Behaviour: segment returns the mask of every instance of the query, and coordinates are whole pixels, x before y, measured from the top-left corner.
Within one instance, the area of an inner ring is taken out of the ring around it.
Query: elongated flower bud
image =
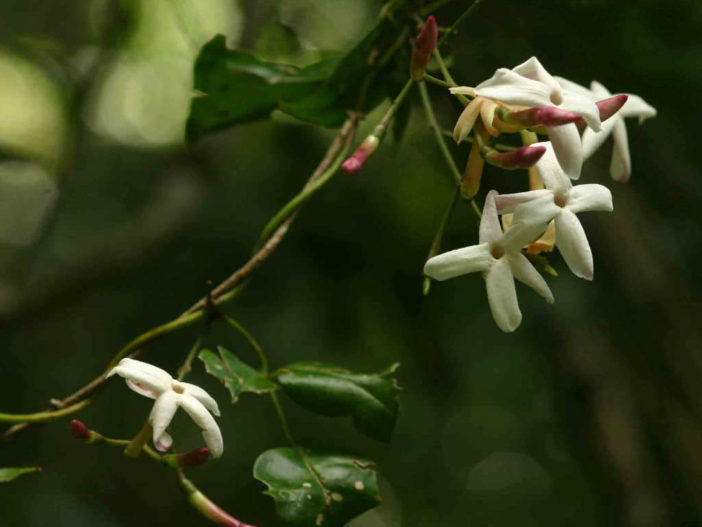
[[[87,443],[92,444],[102,442],[103,438],[100,434],[89,429],[82,421],[78,420],[72,420],[70,423],[70,429],[72,434],[75,438],[86,442]]]
[[[528,168],[534,165],[546,153],[546,148],[542,146],[524,146],[515,151],[505,152],[499,152],[495,150],[491,150],[485,154],[485,158],[489,163],[505,169],[511,169]]]
[[[518,124],[527,127],[531,127],[539,125],[548,126],[558,126],[575,122],[582,118],[579,114],[571,112],[552,106],[532,108],[519,111],[513,111],[502,108],[498,110],[500,119],[509,124]]]
[[[411,76],[413,80],[417,81],[422,79],[424,75],[426,67],[431,57],[431,55],[436,48],[438,40],[438,28],[436,20],[432,14],[427,19],[423,28],[416,39],[412,55],[410,69]]]
[[[175,468],[192,467],[199,466],[205,463],[211,457],[211,452],[209,448],[198,448],[182,454],[171,454],[164,457],[165,462],[169,465]]]
[[[620,110],[628,100],[628,95],[624,94],[620,94],[597,102],[601,121],[605,121]]]
[[[371,134],[361,144],[351,157],[345,160],[341,167],[343,172],[350,175],[359,172],[369,157],[377,150],[379,143],[379,139],[375,135]]]

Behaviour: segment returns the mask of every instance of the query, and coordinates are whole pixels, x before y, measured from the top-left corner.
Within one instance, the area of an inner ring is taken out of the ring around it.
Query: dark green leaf
[[[205,363],[206,371],[222,382],[231,394],[232,403],[236,402],[240,393],[249,392],[260,394],[277,390],[277,385],[261,373],[241,361],[232,353],[220,346],[219,351],[219,356],[210,350],[201,350],[198,357]]]
[[[361,374],[352,372],[330,364],[315,362],[299,362],[281,368],[275,375],[278,382],[292,399],[305,408],[326,416],[352,416],[357,429],[370,437],[384,441],[389,441],[397,418],[399,388],[393,376],[399,364],[395,364],[385,371],[374,374]]]
[[[275,500],[277,513],[284,525],[290,527],[340,527],[363,512],[378,505],[380,501],[376,473],[374,464],[367,460],[339,454],[326,455],[294,448],[275,448],[267,451],[260,455],[254,464],[254,477],[269,486],[267,493]]]
[[[10,468],[0,468],[0,483],[10,482],[20,476],[29,473],[30,473],[42,470],[38,467],[12,467]]]

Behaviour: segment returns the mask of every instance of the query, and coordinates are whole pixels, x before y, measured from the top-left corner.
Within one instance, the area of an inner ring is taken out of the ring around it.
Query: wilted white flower
[[[590,128],[597,131],[601,129],[599,110],[592,98],[578,91],[571,90],[560,85],[555,78],[551,76],[536,58],[532,57],[511,70],[504,68],[498,69],[492,77],[474,88],[464,87],[451,88],[451,93],[470,94],[505,103],[528,107],[543,107],[552,106],[581,115]],[[580,136],[576,125],[572,123],[558,126],[546,126],[548,133],[558,160],[566,174],[575,180],[579,177],[583,160]]]
[[[592,254],[585,232],[575,213],[587,211],[613,211],[612,194],[605,186],[597,184],[585,184],[573,186],[557,161],[550,142],[534,144],[545,146],[547,150],[535,166],[546,188],[519,193],[496,196],[497,209],[501,213],[514,212],[513,223],[533,223],[541,225],[541,232],[545,231],[549,222],[554,219],[555,227],[555,245],[559,250],[568,266],[575,275],[589,280],[593,278],[594,267]]]
[[[521,247],[537,238],[543,229],[532,223],[515,221],[507,232],[503,233],[498,216],[495,201],[497,191],[490,191],[486,198],[479,229],[479,244],[441,254],[431,258],[425,264],[424,273],[433,279],[444,280],[474,272],[482,272],[486,285],[489,304],[495,321],[500,329],[506,332],[514,331],[521,323],[522,317],[518,304],[514,279],[518,280],[532,288],[550,303],[554,301],[553,296],[544,279],[521,252]]]
[[[640,97],[632,94],[626,94],[628,98],[624,105],[615,115],[603,122],[601,131],[597,132],[587,128],[582,135],[583,159],[588,159],[604,142],[611,133],[614,143],[610,167],[610,173],[612,178],[618,181],[627,182],[631,173],[631,161],[629,149],[627,132],[624,119],[630,117],[638,117],[640,125],[648,118],[655,117],[657,113],[656,109],[651,106]],[[610,97],[611,93],[601,84],[593,80],[588,89],[566,79],[556,77],[559,83],[564,87],[573,91],[579,90],[582,94],[590,97],[594,100],[600,100]]]
[[[116,374],[124,378],[129,388],[138,393],[155,400],[149,419],[153,429],[153,442],[157,449],[165,452],[172,445],[172,438],[166,431],[178,408],[182,407],[185,411],[202,430],[204,439],[214,458],[223,454],[223,442],[220,430],[210,411],[216,416],[220,415],[217,403],[207,392],[198,386],[173,379],[166,371],[147,363],[125,357],[106,377]]]

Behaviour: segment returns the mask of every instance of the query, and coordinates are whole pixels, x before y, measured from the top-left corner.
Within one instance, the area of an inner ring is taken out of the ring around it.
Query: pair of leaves
[[[275,499],[277,513],[284,525],[290,527],[341,527],[358,515],[378,505],[380,501],[375,465],[367,460],[346,455],[332,454],[327,455],[297,448],[276,448],[267,451],[260,455],[254,464],[254,477],[269,486],[267,493]]]
[[[316,362],[298,362],[282,368],[275,373],[275,379],[289,396],[300,405],[311,411],[330,417],[345,416],[352,416],[356,428],[368,436],[381,441],[389,441],[397,418],[399,388],[394,377],[399,364],[395,364],[386,370],[378,373],[370,374],[355,373],[331,364]]]
[[[218,346],[219,356],[212,351],[205,349],[199,352],[199,357],[203,362],[208,373],[221,381],[230,392],[232,403],[236,403],[240,394],[246,392],[261,394],[277,389],[277,385],[260,372],[244,363],[225,348]]]
[[[10,467],[6,468],[0,468],[0,483],[4,483],[9,482],[25,474],[34,472],[41,471],[41,468],[37,467]]]
[[[386,25],[390,22],[385,21],[376,26],[362,41],[345,56],[321,61],[302,69],[293,66],[261,61],[249,53],[227,49],[224,35],[218,35],[203,46],[194,66],[194,88],[197,93],[193,99],[186,127],[186,138],[191,143],[210,133],[227,128],[239,123],[266,117],[275,109],[279,109],[299,119],[323,126],[336,127],[343,123],[349,110],[357,110],[359,98],[364,91],[361,111],[368,111],[394,92],[397,83],[392,80],[399,64],[407,65],[406,61],[389,62],[387,67],[377,69],[376,61],[392,44],[385,35]],[[371,74],[376,75],[375,82],[366,82]]]

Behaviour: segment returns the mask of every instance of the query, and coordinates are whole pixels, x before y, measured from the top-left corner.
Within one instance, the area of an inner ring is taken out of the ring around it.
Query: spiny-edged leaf
[[[285,527],[341,527],[358,515],[378,505],[380,501],[375,466],[368,460],[341,454],[323,454],[297,448],[274,448],[260,455],[254,464],[254,477],[269,486],[267,493],[275,499],[277,515]]]
[[[277,381],[294,401],[307,409],[326,416],[352,416],[357,429],[370,437],[383,441],[389,441],[397,418],[399,388],[393,375],[400,364],[395,364],[383,372],[372,374],[355,373],[335,365],[318,362],[298,362],[286,366],[277,371],[275,375]]]
[[[42,470],[38,467],[9,467],[7,468],[0,468],[0,483],[9,482],[25,474],[34,472]]]
[[[277,389],[277,385],[260,372],[242,362],[233,354],[219,345],[219,356],[212,351],[205,349],[199,352],[199,357],[204,363],[206,371],[222,382],[231,394],[232,404],[237,401],[239,394],[246,392],[250,392],[259,394],[269,392]]]

